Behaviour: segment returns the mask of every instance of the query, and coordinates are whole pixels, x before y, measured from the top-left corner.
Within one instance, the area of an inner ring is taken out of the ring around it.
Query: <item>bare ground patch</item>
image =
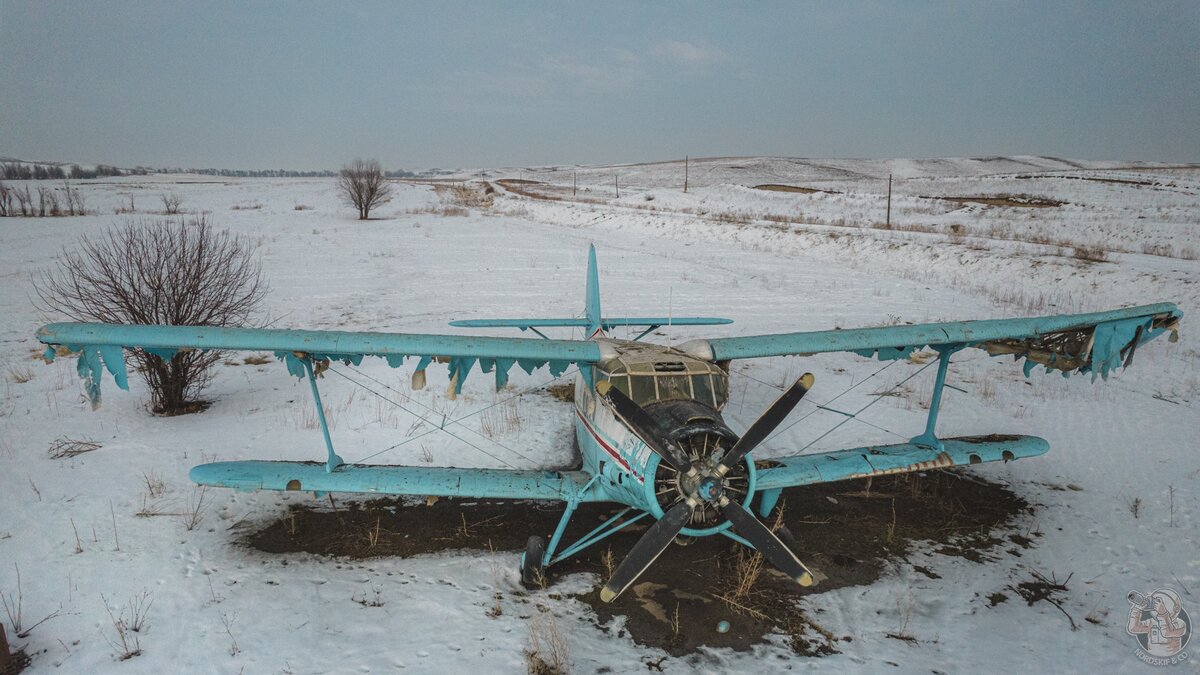
[[[841,194],[837,191],[782,184],[761,184],[753,186],[753,189],[769,191],[787,192],[811,194],[814,193]]]
[[[1028,195],[999,194],[1001,195],[956,197],[940,196],[924,196],[920,198],[952,202],[961,204],[976,203],[991,206],[1017,208],[1051,208],[1063,206],[1066,202],[1044,197]]]
[[[798,655],[836,654],[839,644],[853,638],[832,633],[796,604],[801,597],[839,588],[871,584],[881,577],[887,561],[905,558],[911,550],[933,551],[982,563],[995,559],[1004,549],[1015,555],[1032,544],[1029,536],[1011,531],[1016,519],[1033,508],[1005,486],[952,470],[918,475],[905,475],[790,489],[784,493],[782,522],[795,537],[797,553],[817,573],[818,585],[803,590],[777,572],[757,554],[721,536],[687,539],[669,547],[627,592],[610,605],[599,601],[598,588],[577,597],[594,609],[603,628],[643,645],[656,646],[677,657],[705,646],[746,650],[774,635],[782,635]],[[455,499],[378,499],[337,503],[334,508],[293,505],[283,517],[245,535],[244,544],[268,553],[305,552],[356,559],[384,556],[402,557],[457,550],[521,551],[530,535],[550,536],[564,507],[558,503]],[[585,571],[605,580],[647,527],[640,521],[575,557],[550,568],[547,583],[568,574]],[[563,540],[571,543],[617,510],[616,504],[585,504],[577,511]],[[934,570],[920,569],[928,577],[939,578]]]

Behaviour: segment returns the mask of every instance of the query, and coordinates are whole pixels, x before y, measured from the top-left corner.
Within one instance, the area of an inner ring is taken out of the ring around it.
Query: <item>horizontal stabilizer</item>
[[[940,452],[931,448],[910,443],[867,447],[768,460],[769,468],[759,469],[756,484],[757,489],[764,490],[829,482],[880,475],[920,471],[997,461],[1006,461],[1042,455],[1048,451],[1049,444],[1039,437],[1010,435],[992,435],[980,437],[940,438],[945,448]]]
[[[581,471],[513,470],[346,464],[329,473],[324,462],[250,461],[234,461],[198,465],[189,472],[190,479],[200,485],[238,489],[243,491],[262,490],[299,491],[326,493],[360,493],[384,495],[417,495],[453,497],[558,500],[574,499],[592,477]],[[585,496],[582,501],[592,501]]]

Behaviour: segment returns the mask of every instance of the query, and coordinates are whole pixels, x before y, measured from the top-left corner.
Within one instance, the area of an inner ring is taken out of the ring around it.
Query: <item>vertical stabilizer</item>
[[[593,337],[602,332],[601,304],[596,255],[594,244],[589,246],[585,311],[588,324],[588,338]]]

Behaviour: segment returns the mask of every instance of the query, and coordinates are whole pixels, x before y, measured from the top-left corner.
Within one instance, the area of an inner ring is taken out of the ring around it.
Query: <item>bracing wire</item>
[[[449,425],[457,424],[476,435],[483,438],[532,464],[538,464],[533,459],[511,447],[486,436],[465,424],[463,420],[483,412],[491,408],[549,386],[561,378],[571,374],[578,369],[572,369],[544,384],[525,391],[520,392],[462,416],[451,420],[443,420],[440,424],[406,407],[401,403],[386,396],[341,372],[340,368],[329,367],[329,371],[339,376],[433,427],[425,432],[409,438],[360,459],[356,463],[361,463],[431,434],[442,431],[472,448],[513,469],[517,467],[463,438],[445,427]],[[389,385],[351,366],[346,367],[361,376],[396,394],[405,395]],[[409,401],[432,413],[440,413],[435,409],[409,397]]]

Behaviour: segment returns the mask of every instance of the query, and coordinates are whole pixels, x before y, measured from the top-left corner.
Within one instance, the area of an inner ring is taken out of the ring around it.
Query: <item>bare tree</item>
[[[67,208],[68,214],[72,216],[79,215],[86,215],[85,199],[78,189],[73,187],[69,181],[64,181],[65,200]]]
[[[161,199],[164,205],[164,212],[168,215],[174,215],[179,214],[182,201],[182,197],[174,193],[166,193],[161,195]]]
[[[370,210],[391,200],[391,185],[387,183],[379,162],[375,160],[355,159],[351,164],[342,168],[338,180],[338,185],[348,202],[358,210],[360,220],[368,219]]]
[[[4,217],[12,215],[12,206],[13,190],[9,188],[0,181],[0,217]]]
[[[27,184],[21,188],[13,188],[13,193],[17,201],[20,211],[20,216],[27,216],[34,215],[32,208],[32,197]]]
[[[258,260],[253,255],[247,241],[226,231],[214,231],[203,215],[183,221],[166,220],[133,222],[111,229],[96,238],[82,237],[76,250],[64,249],[57,258],[57,267],[44,272],[33,284],[44,308],[75,320],[111,323],[211,326],[247,325],[256,314],[266,290]],[[201,410],[207,405],[197,397],[211,377],[209,368],[220,359],[220,353],[195,350],[168,354],[156,354],[135,348],[129,352],[150,390],[154,413],[177,414]]]

